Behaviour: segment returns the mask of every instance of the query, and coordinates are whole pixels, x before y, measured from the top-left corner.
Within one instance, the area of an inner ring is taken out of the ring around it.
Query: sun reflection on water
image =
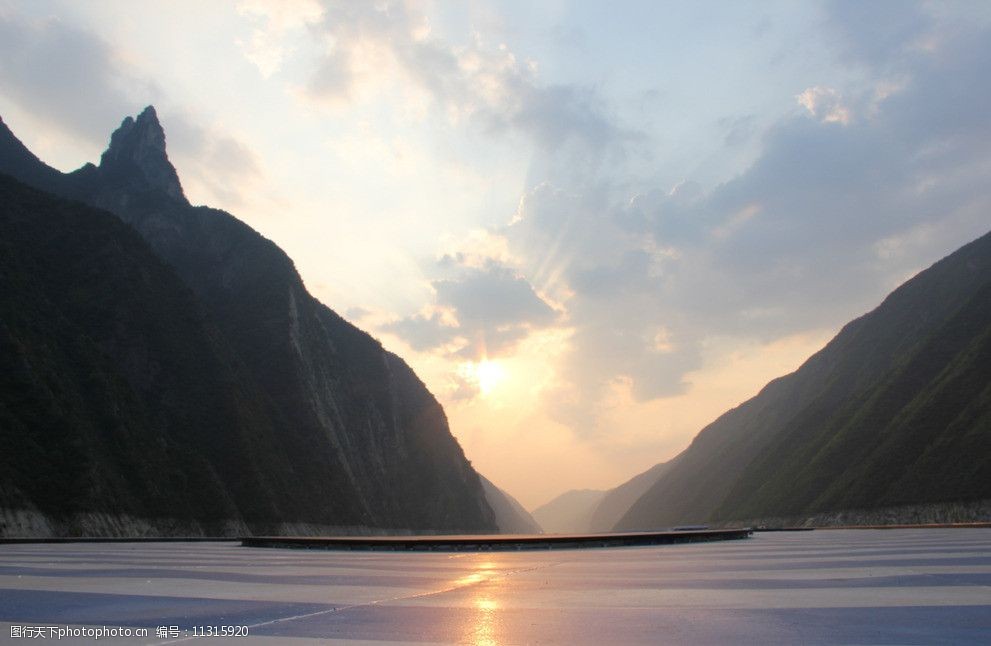
[[[454,582],[456,586],[460,587],[477,583],[485,579],[485,576],[481,573],[476,572],[465,576],[458,579]]]
[[[500,643],[497,636],[498,612],[501,604],[492,596],[492,584],[487,583],[493,576],[496,565],[493,561],[485,561],[473,565],[474,569],[472,573],[457,580],[458,586],[471,586],[466,592],[470,595],[465,628],[461,642],[478,646],[496,646]]]
[[[496,617],[499,606],[498,602],[489,597],[481,596],[472,600],[475,610],[472,614],[472,622],[469,627],[469,637],[468,642],[477,646],[497,646],[499,642],[496,638]]]

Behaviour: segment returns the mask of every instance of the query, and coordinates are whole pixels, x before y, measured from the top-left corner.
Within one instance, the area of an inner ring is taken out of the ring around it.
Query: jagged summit
[[[188,205],[167,154],[164,132],[152,107],[120,124],[98,166],[88,165],[66,174],[46,166],[0,126],[0,170],[51,195],[0,178],[0,447],[0,537],[18,530],[4,518],[23,518],[38,535],[140,532],[189,535],[335,533],[356,528],[464,533],[496,531],[497,519],[479,477],[449,429],[443,409],[407,364],[310,295],[287,254],[228,212]]]
[[[126,117],[119,128],[112,134],[109,147],[101,156],[100,169],[107,173],[131,176],[136,169],[149,187],[160,190],[170,197],[188,204],[175,169],[167,157],[165,133],[159,121],[154,107],[149,105],[136,118]]]

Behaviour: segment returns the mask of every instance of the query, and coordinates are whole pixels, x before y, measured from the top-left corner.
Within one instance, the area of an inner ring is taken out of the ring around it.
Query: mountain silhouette
[[[676,461],[631,507],[615,527],[624,531],[700,522],[785,522],[794,523],[922,522],[975,519],[991,500],[991,234],[986,234],[926,269],[894,291],[875,310],[847,324],[840,333],[795,372],[767,384],[758,395],[726,413],[702,430]]]
[[[449,430],[444,410],[406,363],[309,294],[290,259],[279,247],[225,211],[189,204],[167,152],[165,134],[153,107],[124,120],[99,162],[64,174],[40,162],[0,120],[0,172],[11,176],[3,180],[3,361],[7,364],[0,396],[5,447],[0,497],[5,533],[202,533],[352,531],[497,531],[497,524],[480,479]]]

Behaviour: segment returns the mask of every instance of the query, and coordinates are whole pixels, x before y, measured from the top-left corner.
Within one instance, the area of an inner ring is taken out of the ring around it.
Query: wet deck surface
[[[148,639],[100,639],[98,643],[170,643],[176,640],[156,638],[156,627],[248,625],[249,638],[191,639],[190,643],[262,644],[302,644],[346,640],[356,643],[402,642],[500,644],[572,643],[868,643],[875,644],[986,643],[991,632],[991,528],[763,533],[743,541],[588,550],[457,553],[346,552],[249,548],[235,543],[33,544],[0,545],[0,642],[10,643],[11,626],[118,626],[149,629]],[[94,644],[90,637],[59,642]]]

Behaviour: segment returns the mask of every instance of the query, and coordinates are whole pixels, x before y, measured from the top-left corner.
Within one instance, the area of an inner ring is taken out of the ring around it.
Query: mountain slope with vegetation
[[[89,476],[45,481],[20,468],[4,479],[0,502],[8,520],[38,514],[37,527],[50,526],[53,533],[79,531],[79,515],[94,514],[208,520],[254,531],[338,527],[377,530],[496,531],[496,521],[479,478],[449,430],[444,410],[404,361],[311,296],[284,251],[226,212],[189,205],[165,150],[165,136],[152,107],[134,119],[125,119],[97,166],[89,164],[67,175],[43,165],[0,121],[0,171],[51,194],[78,201],[75,205],[4,184],[23,201],[12,200],[7,224],[26,239],[5,238],[6,306],[23,313],[4,322],[21,321],[17,339],[8,330],[6,342],[19,348],[18,378],[33,384],[36,410],[81,405],[63,415],[80,423],[18,422],[22,436],[45,434],[45,446],[15,444],[32,457],[58,446],[69,461],[78,452],[92,457]],[[32,275],[24,267],[36,265],[53,272],[52,261],[38,257],[45,245],[21,226],[52,230],[69,257],[79,258],[79,281],[70,285],[66,276]],[[181,455],[203,467],[178,486],[151,466],[159,457],[151,448],[162,444]],[[76,427],[100,434],[121,426],[142,449],[106,448],[117,440],[78,440]],[[14,387],[2,390],[2,414],[23,403]],[[87,267],[110,248],[131,260],[107,259],[104,271]],[[73,232],[104,225],[100,246]],[[100,300],[63,301],[88,290],[101,294]],[[178,491],[202,491],[202,499],[187,502]],[[128,464],[146,459],[150,462],[125,478]],[[103,472],[106,453],[115,455],[115,469]],[[67,346],[48,346],[48,337],[66,339]],[[21,362],[25,352],[51,354]],[[101,373],[106,384],[97,386],[87,380]],[[117,294],[135,298],[131,304],[115,302]],[[22,317],[44,321],[35,331]],[[47,379],[63,382],[59,387],[37,385]],[[66,502],[54,508],[48,503],[64,495]],[[32,279],[54,281],[31,289]],[[162,522],[152,521],[153,531],[166,531]],[[6,460],[18,461],[23,455],[8,452]],[[64,488],[78,481],[79,491]]]
[[[698,522],[813,517],[844,512],[943,504],[966,510],[968,505],[991,498],[991,233],[953,253],[899,287],[874,311],[850,323],[828,344],[792,374],[769,383],[756,397],[728,412],[700,432],[671,469],[643,494],[617,524],[617,529],[642,529]]]
[[[279,445],[258,445],[260,427],[269,423],[253,404],[254,393],[247,388],[235,362],[206,321],[191,291],[133,230],[111,214],[34,190],[0,175],[0,421],[0,480],[5,508],[37,511],[48,524],[65,524],[74,513],[116,514],[175,524],[179,518],[190,531],[222,532],[225,521],[237,523],[266,517],[275,506],[296,502],[276,500],[278,486],[251,466],[255,460],[286,461]]]

